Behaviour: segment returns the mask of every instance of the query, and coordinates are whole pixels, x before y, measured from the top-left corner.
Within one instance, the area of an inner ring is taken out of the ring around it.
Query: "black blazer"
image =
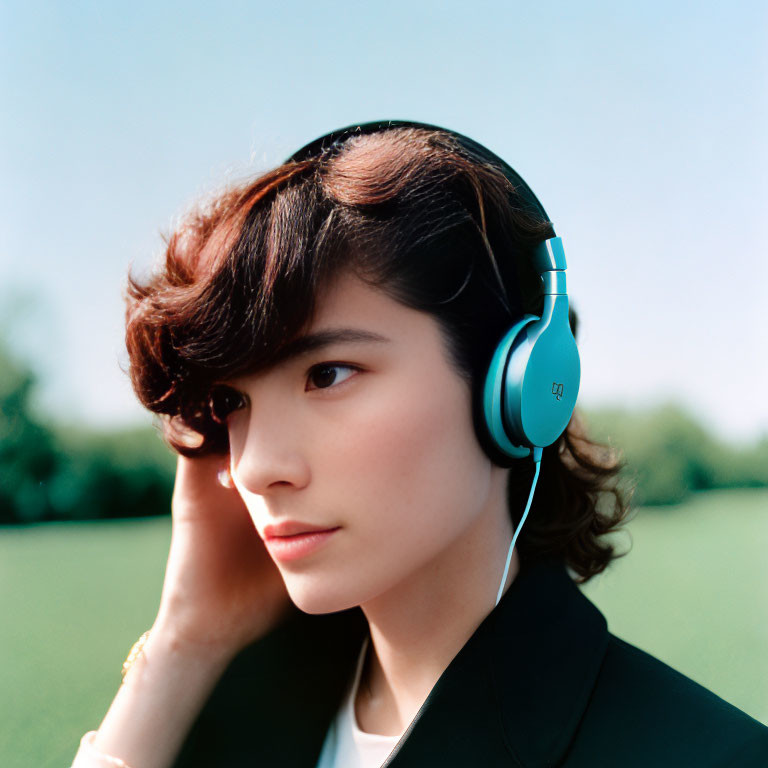
[[[408,729],[384,765],[399,768],[515,767],[520,768],[661,768],[768,767],[768,727],[654,657],[608,632],[605,617],[577,587],[562,564],[549,560],[522,569],[496,607],[488,614],[440,677]],[[219,681],[182,746],[175,768],[253,767],[315,768],[328,727],[338,711],[368,627],[360,607],[331,614],[309,615],[294,608],[281,625],[237,655]]]

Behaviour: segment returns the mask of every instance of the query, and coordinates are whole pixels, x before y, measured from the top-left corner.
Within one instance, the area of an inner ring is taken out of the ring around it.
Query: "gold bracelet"
[[[126,674],[141,653],[150,633],[150,630],[146,630],[139,638],[132,647],[122,666],[121,675],[123,683],[124,682]]]

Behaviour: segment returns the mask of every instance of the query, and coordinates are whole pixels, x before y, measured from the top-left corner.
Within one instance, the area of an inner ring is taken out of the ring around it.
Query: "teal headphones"
[[[540,276],[544,301],[542,315],[526,314],[507,331],[495,349],[483,383],[482,404],[483,420],[494,449],[507,458],[522,458],[532,455],[535,471],[525,511],[513,534],[496,600],[497,606],[503,593],[515,544],[530,509],[539,473],[543,448],[554,443],[568,425],[576,403],[580,380],[580,358],[574,337],[570,328],[565,274],[566,262],[561,239],[554,237],[537,244],[532,264]],[[450,130],[433,125],[410,121],[390,120],[351,125],[317,138],[294,153],[285,162],[300,161],[333,149],[350,137],[372,133],[392,127],[409,127],[443,131],[451,135],[469,152],[498,167],[521,195],[527,205],[549,222],[546,212],[528,185],[507,163],[474,140]]]
[[[542,315],[526,314],[510,328],[497,345],[485,378],[482,408],[485,425],[495,448],[508,458],[523,458],[532,454],[538,468],[542,449],[555,442],[569,423],[577,398],[580,380],[580,358],[574,337],[570,328],[565,274],[566,260],[560,236],[540,242],[534,254],[533,265],[541,278],[541,288],[544,299]],[[456,132],[433,125],[410,121],[390,120],[351,125],[317,138],[294,153],[286,162],[303,160],[333,148],[353,136],[373,133],[391,127],[412,127],[443,131],[451,135],[468,151],[500,168],[530,207],[548,221],[546,212],[528,185],[507,163],[482,145]]]

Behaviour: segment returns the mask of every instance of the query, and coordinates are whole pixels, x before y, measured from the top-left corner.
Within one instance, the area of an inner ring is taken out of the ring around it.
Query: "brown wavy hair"
[[[220,410],[228,394],[213,381],[265,369],[279,362],[287,344],[309,328],[319,288],[346,269],[406,306],[431,314],[439,325],[451,364],[472,387],[474,428],[485,453],[498,465],[510,468],[507,503],[515,526],[527,501],[533,469],[530,459],[508,459],[492,445],[481,413],[481,387],[495,346],[511,325],[526,312],[541,314],[543,303],[531,257],[535,244],[555,234],[551,224],[529,206],[498,166],[471,153],[446,131],[412,127],[391,127],[374,133],[353,136],[303,161],[289,161],[253,179],[231,184],[188,212],[165,241],[164,265],[141,282],[129,273],[126,291],[126,340],[132,386],[142,404],[159,416],[164,439],[176,452],[188,456],[228,452],[228,432]],[[563,561],[582,584],[622,554],[601,537],[618,529],[628,515],[630,494],[617,483],[624,461],[609,448],[588,438],[578,406],[563,434],[543,451],[539,478],[530,513],[517,542],[522,562],[544,557]],[[578,317],[571,307],[569,321],[576,336]]]

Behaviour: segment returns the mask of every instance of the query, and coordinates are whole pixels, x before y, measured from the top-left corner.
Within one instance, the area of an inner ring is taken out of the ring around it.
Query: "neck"
[[[405,581],[361,606],[368,621],[371,639],[356,698],[355,709],[359,727],[366,732],[397,736],[407,727],[443,672],[486,616],[494,609],[512,535],[512,526],[505,508],[503,514],[487,512],[479,517],[475,524],[435,561],[431,561]],[[504,594],[520,570],[516,549],[512,556],[504,588]]]

